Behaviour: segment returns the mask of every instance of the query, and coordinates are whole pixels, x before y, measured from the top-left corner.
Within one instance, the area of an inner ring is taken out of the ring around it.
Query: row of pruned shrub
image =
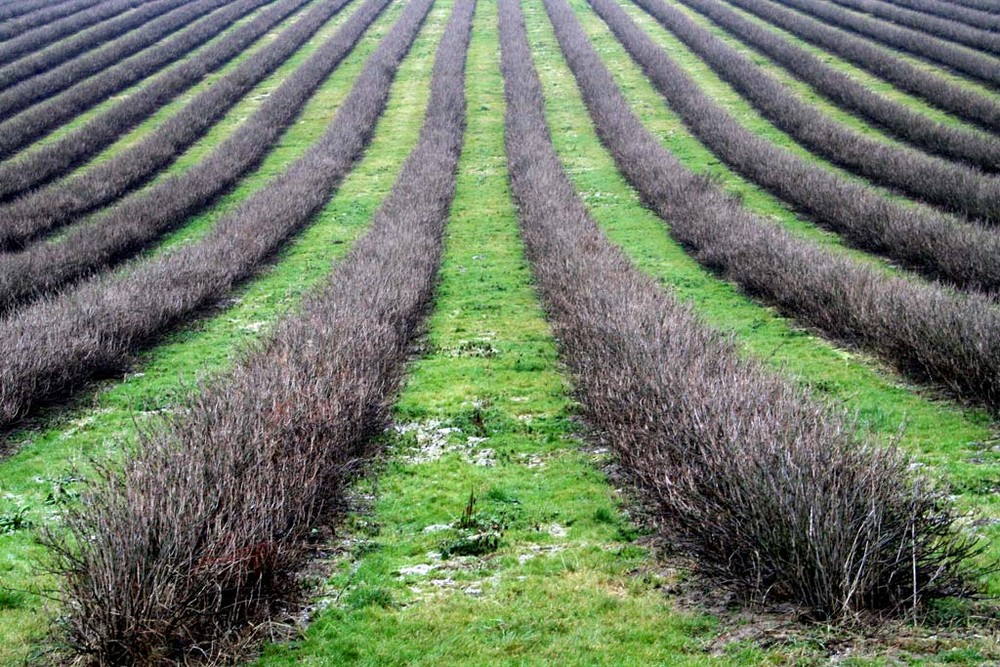
[[[957,21],[986,30],[1000,31],[1000,17],[997,13],[998,5],[985,0],[985,5],[973,1],[970,6],[964,6],[958,2],[946,0],[895,0],[895,4],[917,11]],[[990,7],[984,11],[983,6]],[[976,7],[977,3],[980,7]]]
[[[223,216],[202,239],[109,275],[98,276],[45,301],[28,306],[0,322],[0,338],[6,346],[0,361],[0,429],[12,424],[41,402],[67,393],[92,377],[116,373],[127,367],[136,351],[152,343],[161,333],[217,301],[250,276],[320,210],[368,144],[387,101],[391,84],[431,6],[429,0],[411,2],[372,56],[323,135],[294,163]],[[372,0],[382,5],[388,0]]]
[[[777,223],[754,214],[707,177],[692,174],[641,124],[602,65],[598,68],[588,56],[592,47],[576,38],[575,16],[561,11],[554,16],[556,32],[598,132],[626,179],[634,186],[648,205],[669,224],[669,231],[701,263],[742,287],[748,294],[773,304],[783,313],[830,336],[875,353],[913,378],[937,382],[955,393],[1000,411],[1000,313],[993,299],[975,293],[957,294],[939,285],[890,275],[878,268],[792,234]],[[591,0],[596,7],[621,9],[610,0]]]
[[[47,20],[53,20],[45,13],[49,10],[60,7],[64,4],[70,4],[69,12],[76,11],[84,6],[91,5],[104,0],[70,0],[66,3],[57,3],[54,7],[51,0],[13,0],[0,6],[0,22],[3,26],[10,25],[18,25],[21,20],[30,21],[35,14],[43,14]],[[51,16],[58,16],[57,12]]]
[[[925,34],[853,12],[820,0],[776,0],[782,4],[787,5],[830,24],[861,34],[879,43],[940,64],[973,78],[994,85],[1000,84],[1000,69],[995,58],[930,36]]]
[[[995,231],[965,223],[923,208],[903,205],[752,133],[706,94],[617,4],[599,0],[591,2],[667,101],[702,142],[732,168],[862,249],[879,253],[931,277],[943,279],[964,288],[1000,291],[1000,236]],[[670,11],[657,0],[636,0],[658,17],[670,16]]]
[[[105,148],[171,100],[238,55],[279,23],[301,8],[308,0],[281,0],[250,20],[146,83],[125,98],[60,139],[19,155],[17,159],[0,165],[0,199],[7,199],[61,176]],[[201,99],[210,91],[215,98],[227,99],[241,88],[225,82],[236,81],[254,85],[275,68],[304,40],[297,41],[289,35],[311,35],[318,28],[296,27],[302,21],[315,24],[310,18],[317,15],[328,16],[327,3],[319,3],[319,8],[292,24],[294,30],[266,45],[194,99]],[[232,105],[200,103],[200,114],[183,121],[192,127],[190,132],[171,140],[174,155],[187,146],[205,129],[220,116],[203,114],[222,113]],[[32,141],[32,134],[41,134],[47,130],[46,122],[31,123],[32,131],[12,132],[0,136],[0,154],[16,151]],[[166,122],[173,124],[185,112],[181,111]],[[192,100],[184,109],[193,109],[196,105]],[[110,185],[115,180],[105,176]],[[92,206],[83,203],[82,210]],[[78,187],[64,184],[59,187]],[[218,85],[224,90],[216,91]]]
[[[945,40],[961,44],[973,49],[990,53],[995,55],[1000,54],[1000,34],[945,18],[937,17],[877,0],[830,0],[837,4],[898,25],[914,29]]]
[[[185,3],[181,0],[154,0],[113,19],[69,37],[7,65],[0,70],[0,89],[6,89],[35,75],[53,68],[69,60],[96,48],[129,32],[165,13],[175,10]]]
[[[0,49],[0,62],[6,63],[21,55],[38,49],[61,37],[74,34],[94,24],[140,4],[140,0],[132,0],[121,5],[103,0],[70,0],[66,2],[46,6],[22,16],[0,23],[0,40],[6,40]],[[9,45],[15,42],[20,42],[19,46],[12,49]],[[85,14],[85,18],[76,18]]]
[[[464,64],[475,0],[457,0],[435,59],[428,110],[420,140],[366,234],[334,270],[327,285],[306,299],[304,306],[237,362],[234,369],[203,385],[179,414],[141,439],[120,469],[108,467],[67,518],[68,537],[54,539],[58,570],[63,576],[70,645],[87,660],[101,665],[174,663],[198,655],[216,657],[235,631],[280,610],[297,592],[294,575],[306,556],[312,530],[330,523],[343,506],[345,488],[375,452],[414,339],[430,303],[442,251],[443,230],[453,192],[464,127]],[[431,0],[416,0],[410,5],[426,9]]]
[[[789,10],[771,0],[725,0],[731,4],[779,27],[798,37],[854,64],[945,111],[995,132],[1000,132],[1000,103],[965,86],[952,82],[941,76],[913,65],[872,43],[843,30],[834,28],[801,13]]]
[[[872,122],[901,139],[928,152],[972,165],[991,172],[1000,172],[1000,139],[986,133],[973,131],[940,123],[905,105],[873,91],[850,76],[832,67],[816,56],[756,22],[747,19],[717,0],[681,0],[685,4],[707,17],[746,44],[766,55],[839,106]]]
[[[908,147],[893,145],[870,137],[831,118],[821,110],[808,103],[749,58],[700,26],[675,7],[670,7],[661,0],[635,0],[699,56],[721,77],[728,82],[766,118],[812,152],[876,183],[896,189],[908,195],[965,216],[992,224],[1000,223],[1000,177],[983,173],[979,169],[946,161]]]
[[[967,559],[978,548],[957,529],[956,512],[924,481],[912,476],[905,454],[856,435],[858,425],[741,354],[730,339],[712,330],[638,269],[602,235],[563,172],[547,131],[540,85],[534,69],[517,0],[500,0],[502,61],[506,88],[508,165],[528,255],[564,359],[570,367],[585,419],[610,443],[669,547],[689,559],[692,567],[746,600],[765,603],[792,602],[814,617],[844,620],[861,613],[894,614],[935,597],[969,591]],[[576,67],[604,80],[609,95],[615,85],[563,0],[545,0]]]
[[[264,158],[319,86],[352,50],[369,26],[391,0],[366,0],[341,28],[274,90],[255,112],[203,159],[180,175],[170,176],[135,194],[52,242],[37,244],[21,252],[0,255],[0,313],[4,313],[62,287],[120,262],[144,248],[195,213],[215,201]],[[143,160],[157,157],[151,149],[141,150],[129,154],[140,167]],[[325,11],[331,11],[344,4],[345,0],[335,0]],[[45,219],[47,224],[58,223],[58,216]],[[173,127],[183,132],[183,124]],[[302,27],[309,30],[303,17]]]
[[[47,104],[28,110],[28,117],[40,114],[58,116],[61,122],[71,118],[184,56],[190,51],[210,39],[247,13],[265,4],[270,0],[194,0],[127,34],[102,48],[69,61],[60,66],[14,85],[0,93],[0,118],[8,118],[46,100]],[[197,21],[194,25],[180,32],[186,26]]]

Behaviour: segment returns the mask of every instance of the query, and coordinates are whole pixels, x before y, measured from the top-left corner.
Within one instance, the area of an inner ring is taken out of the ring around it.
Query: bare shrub
[[[307,0],[281,0],[195,55],[190,56],[153,79],[109,109],[60,139],[18,156],[16,160],[0,164],[0,201],[38,187],[69,171],[87,159],[94,156],[171,100],[228,62],[304,4]],[[306,29],[298,27],[300,22],[314,23],[313,16],[326,14],[327,3],[321,3],[318,8],[294,23],[279,37],[250,56],[233,71],[221,78],[227,80],[258,81],[276,68],[271,62],[296,42],[290,35],[304,33]],[[33,141],[32,132],[11,132],[0,135],[0,155],[12,153]],[[31,123],[41,134],[47,131],[49,122]],[[227,109],[230,106],[214,105],[204,110]],[[207,121],[198,118],[202,123],[214,121],[218,116],[211,116]],[[177,151],[191,143],[178,143]],[[216,83],[204,93],[215,90]]]
[[[464,128],[464,64],[475,0],[457,0],[436,57],[429,106],[420,140],[368,232],[335,269],[328,286],[307,300],[301,313],[284,322],[267,342],[251,350],[234,368],[190,398],[186,411],[143,438],[120,471],[109,467],[68,518],[69,537],[50,538],[64,582],[69,636],[75,649],[96,664],[152,664],[179,659],[198,650],[210,655],[248,620],[264,617],[296,592],[293,579],[312,527],[331,518],[350,479],[359,472],[376,448],[372,438],[388,425],[388,414],[411,343],[431,299]]]
[[[36,10],[6,20],[0,19],[0,39],[8,40],[22,36],[30,30],[34,35],[37,46],[28,50],[43,46],[63,35],[77,32],[122,10],[118,7],[113,11],[104,10],[96,11],[96,6],[104,0],[67,0],[69,1],[53,4],[46,4]],[[88,14],[86,21],[75,23],[73,30],[63,32],[64,26],[75,22],[67,19],[74,14]],[[138,4],[138,0],[133,0],[132,6]]]
[[[144,191],[138,192],[52,243],[38,244],[22,252],[0,255],[0,314],[81,278],[123,261],[222,195],[261,160],[295,118],[316,89],[344,59],[378,15],[388,6],[388,0],[367,0],[341,28],[283,82],[258,109],[204,159],[179,176],[168,177]],[[22,199],[2,209],[7,226],[0,234],[0,243],[26,239],[72,219],[79,201],[109,197],[136,180],[141,180],[144,170],[170,158],[173,140],[183,141],[192,126],[197,130],[197,114],[212,115],[214,105],[226,101],[233,86],[241,83],[227,78],[216,83],[204,96],[198,96],[184,112],[167,122],[146,139],[95,171],[97,177],[70,181],[66,188],[50,189]],[[305,32],[295,39],[306,39],[313,24],[322,23],[322,15],[344,5],[338,0],[295,24]]]
[[[829,171],[751,132],[711,99],[617,4],[603,0],[593,0],[592,4],[668,102],[701,141],[732,168],[861,248],[882,254],[931,277],[944,279],[960,287],[993,291],[1000,289],[1000,237],[994,232],[934,212],[893,202],[868,188]],[[676,18],[663,4],[652,0],[636,0],[657,16]],[[759,90],[781,95],[780,86],[768,87],[763,81]],[[728,47],[713,56],[735,56]],[[826,136],[838,136],[835,130]]]
[[[322,137],[298,160],[219,220],[205,238],[119,272],[87,281],[49,300],[28,306],[0,323],[0,429],[9,425],[39,401],[73,389],[89,378],[125,369],[135,351],[152,343],[159,334],[225,295],[238,283],[250,276],[324,205],[369,142],[377,120],[384,109],[398,65],[408,51],[430,7],[431,0],[410,3],[368,62]]]
[[[1000,104],[964,86],[952,83],[942,77],[914,66],[871,43],[844,30],[834,28],[803,14],[789,10],[769,0],[725,0],[730,4],[749,12],[777,26],[858,66],[912,94],[922,97],[934,106],[995,132],[1000,132]]]
[[[881,447],[855,436],[856,423],[820,405],[804,391],[766,371],[758,362],[742,358],[731,342],[703,325],[693,314],[640,272],[601,234],[563,172],[546,127],[542,95],[516,0],[500,0],[502,61],[506,88],[508,165],[528,255],[588,422],[605,434],[655,516],[657,530],[703,574],[752,601],[796,603],[819,618],[850,620],[855,613],[896,614],[934,597],[967,592],[966,558],[978,550],[956,527],[954,510],[923,480],[910,476],[907,458],[895,447]],[[571,11],[562,0],[545,0],[557,22],[571,19]],[[579,26],[564,32],[590,49]]]
[[[938,63],[968,76],[993,85],[1000,84],[1000,72],[995,59],[967,48],[959,47],[919,32],[857,14],[820,0],[777,0],[782,4],[787,5],[829,23],[852,31],[870,38],[880,43]]]
[[[776,33],[757,23],[746,19],[717,0],[681,0],[688,6],[703,14],[747,44],[764,53],[839,106],[872,122],[899,138],[933,154],[960,161],[993,172],[1000,171],[1000,140],[989,134],[957,128],[932,120],[927,116],[889,98],[874,92],[848,75],[828,65],[821,59],[808,51],[793,44]]]
[[[893,24],[908,27],[941,39],[961,44],[973,49],[990,53],[995,55],[1000,54],[1000,35],[978,27],[973,27],[950,19],[936,17],[877,0],[830,0],[837,4],[888,21]]]
[[[155,18],[179,7],[183,4],[182,0],[155,0],[130,12],[82,32],[8,64],[0,72],[0,89],[5,89],[23,81],[37,74],[53,68],[92,49],[121,36]]]
[[[184,55],[196,45],[206,41],[219,31],[206,31],[197,26],[160,44],[155,44],[215,9],[229,16],[230,22],[263,4],[265,0],[259,0],[255,3],[239,0],[231,4],[225,0],[197,0],[181,6],[95,51],[73,59],[55,68],[11,86],[0,93],[0,117],[7,118],[68,88],[67,94],[61,95],[45,107],[49,113],[72,117]],[[110,73],[102,71],[135,54],[127,65],[114,68]],[[17,69],[15,64],[0,71],[0,76]],[[235,8],[241,8],[242,12],[232,13]],[[150,50],[137,54],[153,44]],[[197,33],[202,38],[192,40]]]
[[[546,2],[557,36],[582,93],[598,134],[627,180],[635,187],[649,207],[668,223],[671,235],[689,250],[696,260],[741,286],[748,294],[776,305],[783,313],[840,340],[874,352],[913,378],[938,382],[959,396],[969,397],[995,410],[1000,409],[1000,316],[994,300],[977,294],[957,294],[933,284],[889,276],[875,268],[792,235],[777,224],[754,215],[707,178],[693,175],[640,123],[584,35],[571,9],[562,2]]]

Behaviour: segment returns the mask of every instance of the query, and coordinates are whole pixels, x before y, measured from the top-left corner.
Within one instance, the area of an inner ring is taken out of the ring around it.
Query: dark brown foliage
[[[48,4],[38,9],[0,23],[0,39],[7,40],[21,36],[30,31],[37,34],[38,40],[35,44],[44,45],[54,40],[48,38],[52,35],[62,30],[62,26],[66,24],[65,18],[78,13],[83,13],[98,4],[103,3],[108,4],[103,0],[71,0],[55,4]],[[104,19],[98,17],[92,20],[89,16],[87,23],[83,25],[77,24],[76,30],[62,34],[71,34],[82,29],[88,25]],[[132,5],[137,4],[139,0],[134,0]],[[52,25],[60,28],[50,29]],[[105,17],[114,15],[110,12]],[[39,30],[32,30],[41,27]]]
[[[963,559],[976,549],[956,528],[954,511],[921,480],[910,477],[907,458],[897,450],[855,438],[855,423],[821,406],[806,393],[741,356],[730,341],[704,326],[695,316],[634,267],[599,231],[562,171],[548,134],[540,89],[516,0],[500,0],[502,61],[507,97],[507,148],[512,192],[518,205],[527,252],[563,354],[571,368],[586,420],[606,436],[655,517],[656,529],[703,574],[752,601],[792,601],[818,617],[840,619],[862,612],[899,613],[928,598],[966,591]],[[578,66],[599,69],[599,61],[578,26],[566,26],[564,38],[579,42]],[[563,0],[545,0],[557,22],[572,22],[572,12]]]
[[[966,163],[993,172],[1000,171],[1000,140],[991,135],[957,128],[937,122],[901,103],[874,92],[848,75],[828,65],[820,58],[788,41],[776,33],[755,22],[746,19],[717,0],[680,0],[685,4],[706,16],[742,41],[765,54],[838,105],[874,123],[897,137],[931,153]]]
[[[0,165],[0,199],[6,199],[54,179],[96,154],[172,99],[236,56],[282,20],[305,4],[306,0],[281,0],[196,54],[187,58],[147,83],[114,106],[63,138],[20,156],[16,160]],[[317,9],[303,16],[282,35],[250,56],[233,71],[195,98],[199,99],[209,94],[223,101],[212,104],[190,102],[185,108],[200,107],[198,116],[188,118],[187,124],[192,128],[188,134],[174,138],[172,155],[176,155],[205,131],[197,128],[208,127],[235,102],[225,102],[244,88],[226,82],[258,82],[277,67],[301,42],[294,39],[300,35],[311,35],[321,24],[312,18],[320,14],[329,18],[329,3],[321,2]],[[0,154],[17,150],[32,140],[28,133],[0,135]],[[84,210],[96,205],[85,204],[86,198],[81,192],[77,197]],[[311,31],[299,25],[304,22],[315,28]],[[44,132],[44,124],[36,123],[39,130]],[[38,193],[33,197],[46,197],[51,195]],[[161,167],[158,163],[148,168],[154,170]],[[103,181],[114,182],[105,175]]]
[[[72,538],[55,541],[70,617],[67,623],[73,647],[96,664],[154,664],[202,651],[212,655],[226,636],[248,619],[259,618],[296,591],[290,584],[313,526],[329,519],[348,483],[374,451],[373,437],[387,425],[389,411],[411,344],[429,304],[442,250],[442,233],[453,191],[464,126],[464,63],[475,0],[458,0],[437,54],[428,111],[419,143],[405,164],[393,190],[374,218],[372,228],[335,270],[327,287],[307,300],[302,312],[283,323],[267,342],[249,352],[234,370],[207,384],[167,426],[145,437],[120,471],[106,471],[103,484],[92,489],[67,520]],[[413,0],[411,8],[426,8],[431,0]]]
[[[837,164],[877,183],[894,188],[914,197],[969,217],[991,223],[1000,223],[1000,177],[985,174],[974,168],[949,162],[906,147],[898,147],[869,137],[831,118],[818,108],[807,103],[749,58],[696,24],[681,11],[658,0],[635,0],[704,60],[721,77],[728,82],[765,117],[804,146]]]
[[[99,49],[76,58],[60,66],[11,86],[0,94],[0,118],[7,118],[69,88],[67,92],[45,105],[41,113],[70,118],[188,53],[193,48],[209,39],[230,23],[269,0],[250,2],[244,0],[197,0],[179,7]],[[229,23],[207,31],[203,26],[221,14],[229,16]],[[175,36],[174,33],[208,13],[218,10],[218,14],[211,15],[188,30]],[[16,65],[0,70],[0,77]],[[27,116],[38,115],[38,109],[32,109]],[[236,6],[244,10],[234,13]]]
[[[78,56],[124,34],[165,13],[184,5],[183,0],[154,0],[130,12],[82,32],[5,66],[0,71],[0,89],[5,89]]]
[[[744,175],[859,247],[882,254],[925,274],[963,287],[995,291],[1000,290],[1000,236],[993,231],[966,224],[940,214],[896,203],[865,187],[817,165],[750,132],[709,97],[617,4],[603,0],[595,0],[591,3],[638,62],[667,101],[706,146],[740,174]],[[659,0],[636,0],[659,16],[676,18]],[[780,87],[762,88],[774,94],[783,94]],[[687,27],[682,16],[677,23]]]
[[[598,134],[628,181],[636,188],[649,207],[669,223],[669,231],[700,262],[741,286],[746,292],[776,305],[782,312],[833,337],[870,350],[917,379],[938,381],[960,396],[970,397],[997,411],[1000,407],[1000,314],[993,300],[976,294],[958,295],[933,284],[887,276],[875,268],[792,235],[779,225],[750,213],[709,179],[691,174],[638,120],[582,32],[571,10],[561,4],[550,6],[556,34],[579,85]]]
[[[828,26],[805,15],[787,9],[769,0],[725,0],[730,3],[790,32],[800,38],[824,49],[892,83],[906,92],[919,96],[941,109],[995,132],[1000,132],[1000,104],[989,98],[910,64],[866,40],[857,37],[848,32]]]
[[[259,162],[297,116],[314,91],[342,61],[390,0],[367,0],[342,27],[280,85],[257,110],[205,158],[180,175],[167,177],[149,188],[136,193],[54,242],[36,245],[23,252],[0,255],[0,313],[126,259],[195,212],[212,203]],[[43,215],[16,217],[21,201],[5,208],[7,228],[0,231],[0,239],[25,238],[69,218],[74,213],[75,195],[94,198],[129,185],[128,177],[169,158],[173,140],[183,140],[196,113],[213,114],[213,105],[225,99],[234,82],[223,78],[186,112],[164,124],[144,141],[109,163],[103,173],[108,179],[102,190],[101,179],[79,181],[93,189],[73,188],[55,191],[45,201],[51,208],[41,210]],[[316,9],[289,30],[310,32],[309,22],[322,23],[323,15],[343,5],[344,0],[336,0],[330,5]],[[34,199],[29,197],[23,201],[28,206]]]
[[[891,23],[917,30],[941,39],[958,43],[970,48],[994,54],[1000,54],[1000,34],[990,32],[978,26],[974,28],[966,24],[945,18],[936,17],[877,0],[830,0],[837,4],[881,19],[885,19]]]
[[[954,45],[919,32],[857,14],[819,0],[777,0],[782,4],[787,5],[827,22],[868,37],[882,44],[946,66],[958,72],[993,85],[1000,85],[1000,70],[997,60],[987,55]]]
[[[411,3],[369,61],[323,136],[287,169],[219,220],[205,238],[126,270],[80,284],[54,298],[29,306],[0,323],[0,420],[2,429],[29,411],[38,401],[67,392],[91,377],[119,372],[128,365],[134,352],[152,342],[162,332],[222,297],[241,281],[247,278],[322,207],[370,140],[376,121],[384,109],[398,65],[409,49],[430,6],[424,1]],[[381,6],[387,0],[373,0]]]

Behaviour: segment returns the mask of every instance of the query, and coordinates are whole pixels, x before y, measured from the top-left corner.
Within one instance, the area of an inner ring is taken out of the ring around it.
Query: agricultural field
[[[988,666],[1000,658],[1000,0],[0,0],[0,665],[411,665]]]

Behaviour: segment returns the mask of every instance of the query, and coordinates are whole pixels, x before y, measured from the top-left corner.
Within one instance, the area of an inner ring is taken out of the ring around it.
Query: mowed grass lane
[[[226,368],[244,346],[266,334],[278,319],[296,307],[303,294],[323,281],[335,260],[346,253],[390,188],[405,157],[415,145],[426,104],[433,53],[448,15],[447,5],[435,5],[393,85],[388,108],[379,123],[372,144],[322,213],[253,281],[244,286],[227,301],[188,326],[167,336],[159,346],[141,355],[132,373],[117,381],[107,381],[82,394],[74,408],[51,409],[39,418],[40,425],[8,436],[8,444],[17,452],[0,464],[0,516],[26,507],[26,517],[38,526],[50,525],[57,509],[45,501],[55,489],[64,488],[71,494],[78,485],[66,479],[78,465],[86,468],[89,458],[115,457],[142,426],[158,414],[172,409],[200,376]],[[44,555],[29,529],[0,536],[0,621],[0,664],[10,664],[37,651],[48,630],[57,607],[32,591],[51,589],[56,583],[37,572],[35,565]],[[318,136],[336,111],[328,106],[325,114],[316,113],[295,127],[312,126],[310,134]],[[360,71],[365,59],[363,53],[352,53],[344,64]],[[353,76],[340,79],[343,95],[349,90]],[[389,27],[401,8],[399,3],[390,8]]]

